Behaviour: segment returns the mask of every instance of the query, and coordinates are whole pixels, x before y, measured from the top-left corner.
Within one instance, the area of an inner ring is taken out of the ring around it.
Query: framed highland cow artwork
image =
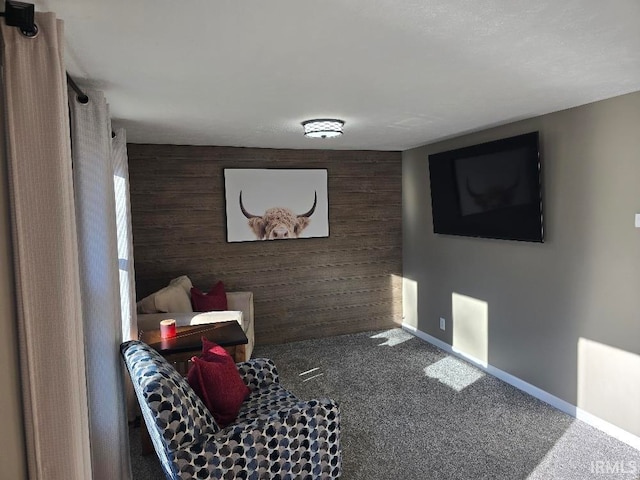
[[[227,242],[236,242],[324,237],[329,237],[327,169],[224,169],[226,209]]]

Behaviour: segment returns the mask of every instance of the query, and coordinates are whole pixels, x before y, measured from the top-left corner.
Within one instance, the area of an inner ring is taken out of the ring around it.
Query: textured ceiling
[[[67,68],[81,86],[101,88],[107,95],[115,125],[125,127],[130,142],[293,148],[403,150],[451,136],[640,90],[640,2],[636,0],[539,0],[422,0],[274,1],[220,0],[44,0],[35,2],[37,11],[55,11],[65,22]],[[325,140],[303,138],[300,122],[315,117],[337,117],[346,121],[344,136]]]

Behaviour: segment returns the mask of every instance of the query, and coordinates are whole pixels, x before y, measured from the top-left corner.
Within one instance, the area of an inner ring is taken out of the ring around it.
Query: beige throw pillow
[[[188,276],[184,275],[173,279],[170,281],[169,286],[179,286],[183,288],[186,294],[190,297],[191,293],[191,288],[194,286]]]
[[[137,313],[144,314],[148,314],[159,313],[155,306],[155,301],[154,299],[156,291],[153,294],[149,295],[138,302],[137,303]]]
[[[191,302],[190,291],[193,285],[188,276],[184,275],[171,280],[168,286],[144,298],[137,303],[137,313],[145,314],[164,313],[189,313],[193,312]]]
[[[158,312],[167,313],[172,313],[193,312],[190,298],[181,285],[170,285],[157,292],[154,297],[155,307]]]

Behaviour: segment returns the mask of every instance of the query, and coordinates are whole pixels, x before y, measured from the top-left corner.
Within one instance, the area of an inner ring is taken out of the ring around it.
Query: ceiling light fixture
[[[344,121],[336,119],[316,119],[303,122],[302,123],[304,130],[304,135],[308,137],[317,138],[330,138],[340,136],[343,132],[342,130],[345,123]]]

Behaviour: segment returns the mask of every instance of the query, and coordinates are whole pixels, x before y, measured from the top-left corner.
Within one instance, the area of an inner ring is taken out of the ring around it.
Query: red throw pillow
[[[211,341],[204,336],[201,337],[202,348],[202,352],[200,358],[205,361],[214,362],[218,361],[223,358],[226,359],[230,359],[233,363],[233,359],[227,351],[223,347],[212,341]],[[234,367],[235,369],[235,362]]]
[[[202,336],[203,348],[202,357],[192,357],[192,364],[187,377],[188,382],[195,392],[203,401],[220,427],[224,428],[236,419],[241,405],[251,392],[243,381],[231,356],[220,346]]]
[[[223,311],[228,310],[227,298],[223,282],[218,281],[211,289],[208,293],[204,293],[198,289],[194,287],[191,288],[191,298],[193,310],[196,312],[219,311]]]

